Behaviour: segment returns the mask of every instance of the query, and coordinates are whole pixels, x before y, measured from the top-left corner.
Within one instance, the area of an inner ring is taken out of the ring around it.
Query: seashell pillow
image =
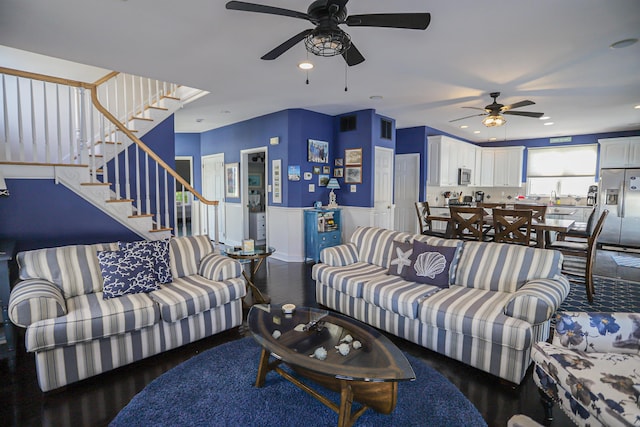
[[[393,241],[392,254],[389,268],[387,274],[400,276],[404,277],[406,275],[411,264],[411,260],[410,258],[413,252],[413,244],[405,242]]]
[[[450,283],[450,272],[455,266],[459,257],[460,245],[454,247],[434,246],[415,240],[413,243],[413,250],[410,258],[411,263],[405,276],[405,280],[437,286],[441,288],[448,288]]]

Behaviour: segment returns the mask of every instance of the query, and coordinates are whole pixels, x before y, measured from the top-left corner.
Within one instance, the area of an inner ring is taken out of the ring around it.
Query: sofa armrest
[[[215,253],[211,253],[202,258],[198,271],[198,274],[210,280],[217,281],[222,281],[234,278],[240,277],[242,273],[242,265],[237,260]]]
[[[358,251],[356,245],[353,243],[347,243],[323,249],[320,254],[320,261],[327,265],[336,267],[349,265],[358,262]]]
[[[557,310],[568,294],[570,289],[570,284],[565,277],[559,275],[552,279],[534,279],[524,284],[521,288],[516,291],[504,307],[504,314],[516,318],[526,321],[532,324],[540,324],[550,319]]]
[[[59,317],[67,314],[66,302],[63,296],[61,289],[54,284],[43,279],[28,279],[18,283],[11,292],[8,306],[9,316],[10,320],[16,325],[25,328],[38,321],[46,319]]]
[[[610,353],[629,353],[640,354],[640,314],[636,313],[610,312],[603,313],[599,312],[563,312],[556,315],[555,331],[552,343],[557,346],[587,352]]]

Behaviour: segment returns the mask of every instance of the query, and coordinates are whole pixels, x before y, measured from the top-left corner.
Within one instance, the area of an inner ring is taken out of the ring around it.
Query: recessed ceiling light
[[[477,134],[481,133],[481,131],[477,130],[476,130],[472,133]]]
[[[195,121],[199,123],[203,122],[204,119],[202,118],[197,118]]]
[[[615,42],[609,46],[611,47],[609,48],[615,49],[619,49],[628,47],[638,42],[638,38],[628,38],[630,39],[626,39]]]
[[[633,107],[636,109],[640,109],[640,104],[637,105]]]
[[[300,62],[298,65],[299,68],[304,70],[308,70],[313,68],[314,66],[310,61],[306,60],[307,61]]]
[[[383,96],[379,95],[373,95],[369,97],[369,99],[374,100],[382,100],[383,98]]]
[[[495,141],[498,139],[496,137],[493,137],[489,138],[489,141]]]
[[[461,129],[465,129],[469,127],[468,125],[461,125],[460,127]]]
[[[554,122],[548,122],[544,123],[545,126],[549,126],[554,124]]]
[[[550,119],[550,116],[543,116],[538,119],[542,120],[546,120]]]

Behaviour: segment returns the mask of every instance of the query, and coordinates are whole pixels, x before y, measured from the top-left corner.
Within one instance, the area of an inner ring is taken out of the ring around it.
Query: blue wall
[[[0,197],[0,238],[16,240],[18,251],[72,244],[84,244],[104,242],[141,240],[140,237],[62,185],[51,180],[35,179],[6,179],[11,196],[7,197]],[[141,139],[171,167],[175,166],[174,143],[174,121],[172,115]]]

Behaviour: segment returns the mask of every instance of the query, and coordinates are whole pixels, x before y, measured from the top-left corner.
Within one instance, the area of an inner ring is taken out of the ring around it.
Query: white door
[[[202,157],[202,193],[204,198],[208,200],[219,200],[218,210],[218,218],[215,217],[215,213],[214,206],[208,206],[208,223],[206,226],[206,232],[211,239],[215,239],[215,225],[217,222],[218,228],[218,232],[220,241],[224,242],[226,237],[225,216],[225,208],[224,167],[224,153],[207,156]]]
[[[393,164],[394,152],[391,148],[375,147],[374,155],[375,159],[374,162],[375,166],[374,173],[374,202],[373,225],[382,228],[392,229],[394,224],[393,215]]]
[[[415,210],[415,202],[419,201],[420,169],[419,171],[420,158],[420,154],[402,154],[395,156],[394,192],[395,206],[394,216],[395,222],[394,229],[398,231],[403,231],[415,234],[419,233],[418,228],[417,216]]]

